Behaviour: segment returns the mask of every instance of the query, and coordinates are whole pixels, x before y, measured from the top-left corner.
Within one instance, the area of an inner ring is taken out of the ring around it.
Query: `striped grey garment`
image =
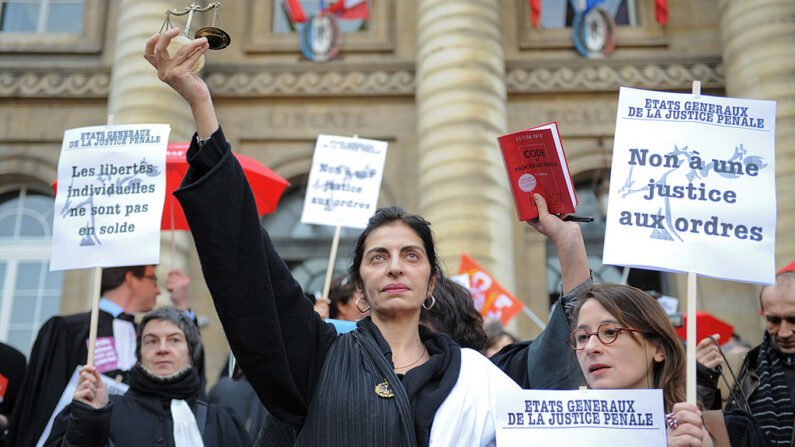
[[[780,357],[780,353],[773,345],[766,332],[756,360],[756,372],[759,378],[759,385],[749,398],[749,403],[752,413],[765,433],[771,446],[781,446],[788,447],[792,446],[793,430],[793,423],[795,419],[795,410],[791,399],[790,386],[795,386],[787,383],[785,366]]]
[[[330,348],[307,413],[307,419],[298,436],[295,446],[354,446],[413,447],[416,443],[411,406],[405,388],[394,372],[376,343],[358,330],[340,336]],[[375,388],[381,386],[378,393]]]

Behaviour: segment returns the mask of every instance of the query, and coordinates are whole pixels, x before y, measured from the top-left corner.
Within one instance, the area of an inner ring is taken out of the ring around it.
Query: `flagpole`
[[[522,307],[522,311],[542,330],[546,328],[546,324],[525,305]]]

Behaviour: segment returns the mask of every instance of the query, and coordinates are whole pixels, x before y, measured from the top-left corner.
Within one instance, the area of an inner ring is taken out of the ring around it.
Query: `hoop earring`
[[[434,307],[436,301],[434,296],[432,295],[430,295],[423,301],[422,306],[426,311],[428,311]],[[431,303],[430,305],[426,305],[428,297],[431,299]]]
[[[357,298],[354,304],[357,309],[358,310],[362,313],[366,313],[370,310],[370,306],[368,302],[367,307],[367,308],[363,310],[361,308],[359,303],[362,298],[361,296]]]

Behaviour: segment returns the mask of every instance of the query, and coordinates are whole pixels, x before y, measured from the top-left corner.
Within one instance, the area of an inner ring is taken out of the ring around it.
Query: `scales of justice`
[[[213,2],[203,7],[194,3],[181,10],[174,9],[165,11],[165,20],[160,30],[161,34],[173,27],[171,20],[171,16],[182,16],[187,15],[187,21],[184,29],[182,33],[171,40],[167,48],[169,56],[172,57],[186,44],[191,41],[190,34],[190,30],[193,18],[195,12],[203,13],[212,10],[213,14],[210,25],[199,28],[195,33],[194,38],[197,39],[203,37],[207,38],[210,50],[219,50],[227,47],[231,41],[229,34],[220,28],[216,27],[218,19],[218,12],[221,6],[221,2]],[[198,72],[204,65],[204,55],[202,55],[198,61],[193,65],[192,72]]]

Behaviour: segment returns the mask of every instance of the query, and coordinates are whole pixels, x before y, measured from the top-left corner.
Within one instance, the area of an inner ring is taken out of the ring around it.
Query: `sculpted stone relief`
[[[508,93],[578,91],[614,91],[621,85],[642,88],[667,89],[688,89],[694,79],[701,79],[703,88],[722,88],[725,84],[723,66],[718,61],[709,63],[677,64],[638,64],[634,65],[563,67],[510,67],[505,75]],[[208,67],[205,80],[215,96],[345,96],[414,95],[416,87],[415,71],[409,68],[365,70],[331,71],[214,72]],[[99,72],[31,72],[5,70],[0,72],[0,96],[51,97],[107,97],[110,87],[110,70]]]

